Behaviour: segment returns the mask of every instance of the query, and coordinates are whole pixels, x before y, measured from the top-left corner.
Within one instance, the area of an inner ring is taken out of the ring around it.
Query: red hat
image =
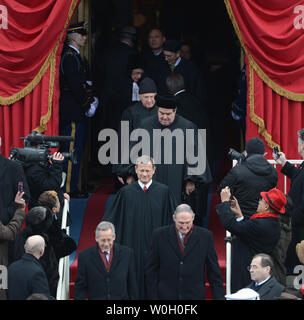
[[[261,192],[260,194],[265,201],[276,211],[283,214],[284,212],[285,214],[285,206],[287,201],[285,196],[283,192],[276,188],[274,188],[267,192]]]

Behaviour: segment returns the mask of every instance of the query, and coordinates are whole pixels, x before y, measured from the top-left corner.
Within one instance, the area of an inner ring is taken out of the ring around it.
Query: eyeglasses
[[[247,270],[250,271],[251,269],[255,270],[259,267],[255,265],[249,265],[248,267],[247,265]]]

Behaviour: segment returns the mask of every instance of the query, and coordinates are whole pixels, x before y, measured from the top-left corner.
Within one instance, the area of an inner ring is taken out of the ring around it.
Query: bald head
[[[39,235],[34,235],[27,238],[24,248],[26,253],[34,255],[38,260],[42,255],[43,255],[45,246],[45,241],[43,237]]]

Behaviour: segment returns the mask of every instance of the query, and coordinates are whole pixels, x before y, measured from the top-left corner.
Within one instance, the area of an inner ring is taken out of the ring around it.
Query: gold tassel
[[[242,47],[244,50],[248,58],[250,64],[259,76],[273,91],[282,96],[290,100],[297,101],[304,101],[304,94],[295,93],[287,90],[281,87],[271,80],[264,72],[249,53],[246,48],[239,28],[236,20],[231,6],[229,0],[224,0],[225,2],[226,8],[233,25],[235,31],[238,37]]]

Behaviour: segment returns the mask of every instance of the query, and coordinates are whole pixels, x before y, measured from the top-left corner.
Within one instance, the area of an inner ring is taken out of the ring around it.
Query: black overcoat
[[[136,280],[136,276],[133,250],[127,247],[118,244],[114,244],[114,251],[111,265],[109,273],[106,270],[99,253],[98,245],[85,249],[79,253],[77,274],[75,283],[74,300],[84,300],[88,296],[88,300],[119,300],[138,299],[138,290]]]
[[[205,228],[194,226],[192,233],[188,240],[184,253],[181,253],[178,243],[175,225],[171,225],[162,227],[155,230],[153,234],[151,250],[146,267],[147,290],[149,299],[174,300],[204,300],[206,295],[205,282],[205,271],[208,279],[211,286],[213,299],[223,299],[224,295],[223,282],[216,252],[214,246],[212,233]]]

